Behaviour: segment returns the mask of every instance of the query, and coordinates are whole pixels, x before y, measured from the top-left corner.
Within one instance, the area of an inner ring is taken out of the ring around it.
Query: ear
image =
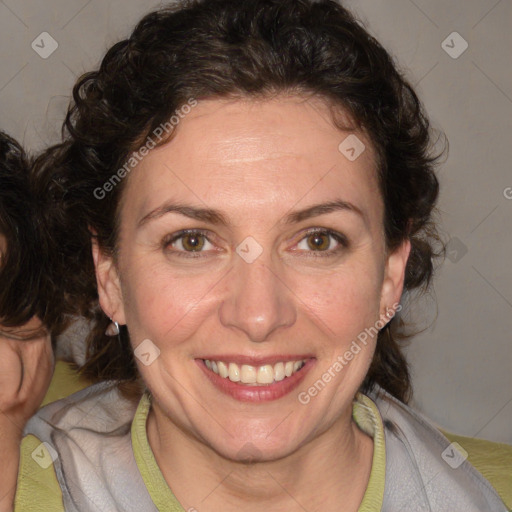
[[[121,286],[117,267],[114,262],[113,258],[102,251],[95,237],[92,237],[92,252],[95,268],[100,306],[108,317],[120,324],[126,324],[125,317],[124,304]]]
[[[403,289],[405,277],[405,271],[411,248],[410,240],[406,239],[392,252],[388,254],[385,271],[381,294],[380,308],[381,314],[381,318],[389,320],[392,317],[386,314],[395,311],[400,301]]]

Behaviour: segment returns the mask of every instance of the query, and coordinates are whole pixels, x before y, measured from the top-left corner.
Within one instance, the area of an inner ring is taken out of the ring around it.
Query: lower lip
[[[264,402],[273,401],[281,398],[288,394],[298,387],[316,361],[312,358],[307,360],[304,366],[290,377],[286,377],[281,381],[266,385],[246,385],[234,382],[227,378],[221,377],[207,368],[203,360],[196,360],[197,364],[216,388],[225,394],[237,400],[245,402]]]

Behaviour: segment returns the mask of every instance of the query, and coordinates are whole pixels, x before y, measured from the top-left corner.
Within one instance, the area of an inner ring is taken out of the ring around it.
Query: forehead
[[[328,105],[321,100],[289,96],[267,100],[217,99],[201,101],[180,121],[173,139],[168,143],[152,150],[138,165],[130,176],[124,198],[141,213],[169,199],[186,200],[224,210],[230,209],[241,217],[248,212],[258,215],[268,215],[272,207],[277,215],[279,208],[300,204],[305,205],[324,200],[344,199],[379,214],[380,196],[376,175],[374,153],[369,140],[362,133],[342,131],[334,125]],[[347,145],[355,148],[357,158],[351,158],[354,152],[346,153]]]

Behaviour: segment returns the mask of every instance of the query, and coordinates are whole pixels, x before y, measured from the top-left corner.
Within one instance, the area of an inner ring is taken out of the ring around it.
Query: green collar
[[[183,508],[178,501],[167,484],[158,466],[147,437],[146,424],[151,402],[147,392],[142,398],[139,404],[132,424],[131,433],[134,456],[143,480],[154,503],[160,511],[177,512],[184,512]],[[356,397],[353,408],[353,418],[360,429],[372,437],[374,441],[374,448],[372,466],[368,486],[358,512],[371,512],[381,509],[383,501],[385,480],[385,465],[386,461],[385,450],[384,430],[380,414],[374,402],[366,396],[359,393]]]

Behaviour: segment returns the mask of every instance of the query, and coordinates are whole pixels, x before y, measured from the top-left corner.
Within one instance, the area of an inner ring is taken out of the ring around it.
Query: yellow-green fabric
[[[168,486],[158,466],[147,437],[146,423],[150,407],[150,399],[146,393],[140,402],[132,424],[131,434],[132,438],[132,443],[135,459],[138,467],[152,500],[159,510],[173,512],[183,512],[183,509]]]
[[[26,512],[41,510],[63,511],[62,496],[53,465],[43,469],[37,463],[32,454],[41,450],[41,442],[35,437],[31,435],[24,438],[21,449],[21,460],[15,504],[15,511]],[[184,512],[183,508],[176,499],[166,482],[158,466],[147,437],[146,423],[150,407],[150,399],[146,393],[139,403],[131,428],[132,445],[136,462],[151,498],[159,510],[171,512]],[[353,417],[360,428],[374,438],[374,452],[370,479],[359,512],[373,512],[381,508],[384,490],[385,474],[385,458],[384,431],[376,405],[364,395],[358,395],[358,401],[354,403]],[[39,508],[43,502],[46,508]]]
[[[374,446],[372,465],[368,485],[364,496],[360,506],[357,512],[373,512],[381,509],[384,497],[385,481],[386,454],[385,447],[385,435],[381,417],[376,405],[371,399],[359,393],[354,403],[353,412],[353,416],[354,420],[361,430],[365,432],[373,438]]]
[[[496,443],[480,439],[460,436],[444,431],[441,432],[452,442],[457,442],[468,454],[468,460],[491,484],[495,489],[507,507],[512,510],[512,446],[504,443]]]
[[[146,422],[150,407],[150,399],[146,394],[139,404],[132,426],[132,443],[136,461],[146,486],[153,501],[159,510],[173,512],[183,512],[183,509],[168,486],[156,462],[147,437]],[[384,430],[376,405],[367,397],[363,395],[358,395],[358,400],[354,403],[353,414],[354,419],[360,428],[374,439],[374,452],[369,484],[358,512],[374,512],[381,509],[384,494],[385,474],[385,457]]]
[[[42,406],[66,397],[86,387],[91,384],[85,378],[81,377],[78,373],[69,363],[62,361],[57,361],[55,367],[51,383],[43,401]]]
[[[40,448],[40,441],[31,435],[24,437],[21,448],[21,457],[15,507],[15,511],[26,512],[44,510],[63,511],[62,496],[53,465],[43,469],[31,455]],[[146,421],[150,406],[150,398],[145,394],[138,406],[131,428],[132,445],[136,462],[144,482],[153,501],[159,509],[174,512],[184,512],[182,508],[169,488],[157,464],[147,438]],[[458,442],[469,454],[469,462],[491,483],[507,506],[512,509],[512,446],[508,445],[454,435],[448,432],[442,432],[449,440]],[[384,430],[379,412],[374,402],[366,396],[358,394],[353,410],[353,418],[359,427],[374,439],[374,451],[369,483],[358,512],[374,512],[381,509],[384,494],[386,458]],[[56,373],[50,392],[44,401],[49,402],[56,394],[60,398],[81,388],[84,384],[65,363],[57,364]]]
[[[31,512],[41,511],[64,512],[61,490],[57,480],[53,464],[45,468],[49,454],[41,444],[41,442],[34,435],[27,435],[22,441],[21,452],[14,512]],[[35,461],[42,460],[43,466]]]

